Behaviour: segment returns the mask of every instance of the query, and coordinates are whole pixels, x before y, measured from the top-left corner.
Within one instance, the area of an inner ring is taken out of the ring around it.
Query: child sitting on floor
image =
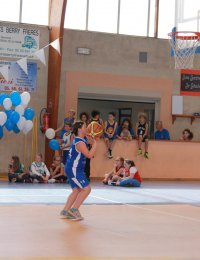
[[[27,173],[24,172],[24,168],[23,163],[22,165],[18,156],[12,156],[8,169],[8,178],[9,182],[25,182],[27,178]]]
[[[35,161],[31,164],[30,171],[30,175],[33,181],[36,182],[47,183],[50,175],[49,171],[46,166],[44,162],[42,160],[42,154],[37,154],[35,158]]]
[[[47,181],[50,183],[54,183],[56,182],[61,183],[65,182],[67,178],[66,177],[63,170],[62,171],[61,164],[61,160],[60,156],[54,156],[52,166],[51,164],[50,171],[50,179]]]
[[[124,166],[125,168],[124,173],[124,177],[118,179],[116,183],[117,186],[128,187],[140,187],[141,185],[141,181],[142,181],[138,171],[136,167],[135,166],[134,161],[126,159],[125,158]]]
[[[114,166],[113,170],[109,173],[105,174],[105,177],[103,181],[104,184],[110,184],[114,181],[113,180],[117,178],[118,179],[117,177],[123,177],[124,167],[124,158],[122,157],[117,157],[115,160]]]

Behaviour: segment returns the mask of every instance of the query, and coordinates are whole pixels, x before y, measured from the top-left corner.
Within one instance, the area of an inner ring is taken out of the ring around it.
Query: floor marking
[[[25,197],[23,196],[30,197],[66,197],[66,195],[52,195],[48,194],[44,195],[40,194],[42,195],[38,195],[32,194],[33,195],[29,194],[18,194],[6,195],[2,195],[1,193],[0,197]]]
[[[199,200],[195,200],[185,197],[181,197],[176,195],[177,199],[177,200],[174,199],[165,195],[161,194],[156,194],[152,192],[149,191],[149,192],[145,190],[141,190],[140,193],[135,193],[133,194],[140,195],[150,195],[152,197],[163,199],[174,202],[178,203],[176,202],[180,203],[179,199],[180,201],[181,199],[183,203],[187,203],[183,200],[187,200],[195,203],[200,203],[200,201]],[[133,193],[133,190],[127,190],[128,192]],[[119,190],[121,189],[117,187],[117,190]]]
[[[153,209],[145,208],[140,206],[132,205],[134,204],[129,204],[121,202],[108,199],[106,199],[102,197],[90,195],[89,196],[100,199],[105,200],[118,204],[122,204],[128,206],[134,207],[141,210],[141,209],[144,210],[153,212],[161,214],[170,216],[175,217],[181,218],[183,219],[190,220],[196,222],[200,222],[200,220],[198,219],[192,218],[177,214],[170,213],[163,211]]]

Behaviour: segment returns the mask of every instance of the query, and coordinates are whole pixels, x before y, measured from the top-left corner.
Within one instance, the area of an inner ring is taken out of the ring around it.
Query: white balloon
[[[19,113],[21,117],[23,114],[24,116],[24,110],[25,110],[23,106],[21,105],[19,105],[15,107],[15,111]]]
[[[21,104],[24,109],[25,110],[28,106],[28,104],[24,105],[26,104],[21,103]]]
[[[2,126],[6,123],[7,119],[7,116],[5,112],[0,112],[0,126]]]
[[[17,127],[20,129],[18,130],[22,130],[24,128],[26,120],[24,117],[20,117],[19,122],[18,120]]]
[[[10,110],[12,106],[12,102],[10,98],[5,98],[3,102],[3,105],[6,110]]]
[[[49,128],[47,129],[45,134],[48,139],[53,139],[55,136],[55,130],[51,128]]]
[[[24,131],[28,133],[33,127],[33,122],[30,120],[26,120],[25,125],[23,129]]]
[[[22,132],[26,135],[28,132],[26,129],[23,129]]]
[[[29,92],[23,92],[21,95],[21,102],[23,106],[27,106],[30,101],[31,98]]]

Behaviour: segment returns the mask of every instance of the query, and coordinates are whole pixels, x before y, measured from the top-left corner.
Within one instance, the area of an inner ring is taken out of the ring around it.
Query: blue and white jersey
[[[82,138],[76,136],[72,142],[69,153],[66,165],[67,168],[71,168],[75,170],[76,172],[80,170],[80,171],[84,171],[85,163],[86,158],[81,152],[77,151],[76,146],[78,143],[83,142],[85,144],[86,144],[86,140]]]
[[[72,134],[70,133],[72,132],[68,133],[66,132],[63,136],[62,140],[62,144],[63,150],[70,150],[70,146],[67,145],[70,145],[71,137]],[[66,147],[67,146],[69,147]]]

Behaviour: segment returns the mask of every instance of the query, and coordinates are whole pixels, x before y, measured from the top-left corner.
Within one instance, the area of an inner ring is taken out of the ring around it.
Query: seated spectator
[[[130,140],[132,140],[132,136],[130,132],[127,128],[123,128],[123,130],[121,132],[120,137],[124,140],[132,141]]]
[[[156,127],[157,131],[155,133],[155,140],[170,140],[170,138],[169,131],[167,129],[163,128],[163,126],[162,121],[156,121]]]
[[[84,112],[83,112],[81,113],[80,113],[79,117],[81,121],[85,123],[86,125],[87,127],[90,121],[90,119],[88,113]]]
[[[136,125],[136,138],[138,141],[138,155],[142,155],[143,154],[142,147],[142,143],[144,143],[145,149],[144,154],[144,158],[149,159],[148,146],[148,131],[149,127],[147,121],[147,117],[145,113],[140,113],[138,117],[138,123]]]
[[[185,129],[182,133],[182,135],[180,139],[180,140],[185,141],[191,141],[193,138],[193,134],[189,129]]]
[[[122,140],[127,140],[131,141],[134,135],[134,131],[131,124],[130,120],[127,118],[125,118],[122,123],[122,124],[118,126],[116,134],[117,134],[117,139]]]
[[[12,156],[8,169],[8,178],[9,182],[28,182],[28,174],[24,172],[24,168],[23,163],[22,165],[18,156]]]
[[[71,123],[73,126],[74,120],[75,122],[75,117],[76,113],[75,110],[71,109],[68,111],[68,114],[66,118],[64,118],[64,120],[61,126],[55,130],[55,134],[56,133],[60,132],[59,137],[59,139],[63,139],[62,138],[65,132],[65,128],[64,128],[66,123]]]
[[[103,120],[100,118],[100,112],[96,110],[93,110],[91,113],[91,117],[92,117],[90,121],[91,122],[95,121],[96,122],[103,126],[104,126]]]
[[[124,158],[122,157],[117,157],[115,160],[114,166],[113,170],[109,173],[105,174],[105,177],[103,181],[104,184],[110,184],[115,180],[119,178],[117,177],[123,177],[124,167]]]
[[[142,181],[138,171],[136,167],[135,166],[134,162],[131,160],[126,159],[124,163],[125,170],[124,171],[124,175],[121,179],[120,177],[116,183],[117,186],[128,187],[140,187],[141,185],[141,181]]]
[[[34,183],[35,182],[47,183],[50,176],[49,170],[47,168],[44,162],[42,162],[42,154],[37,154],[35,158],[35,161],[31,164],[30,171],[30,175]]]
[[[117,122],[115,120],[115,113],[113,112],[109,112],[108,116],[108,120],[106,121],[105,122],[105,129],[104,138],[108,151],[108,157],[109,159],[113,158],[112,151],[114,143],[115,138],[116,140],[116,136]]]
[[[61,164],[61,160],[60,156],[54,156],[52,166],[51,164],[50,171],[50,177],[48,181],[50,183],[54,183],[56,182],[61,183],[66,182],[67,177],[65,175],[63,170],[62,169]]]

